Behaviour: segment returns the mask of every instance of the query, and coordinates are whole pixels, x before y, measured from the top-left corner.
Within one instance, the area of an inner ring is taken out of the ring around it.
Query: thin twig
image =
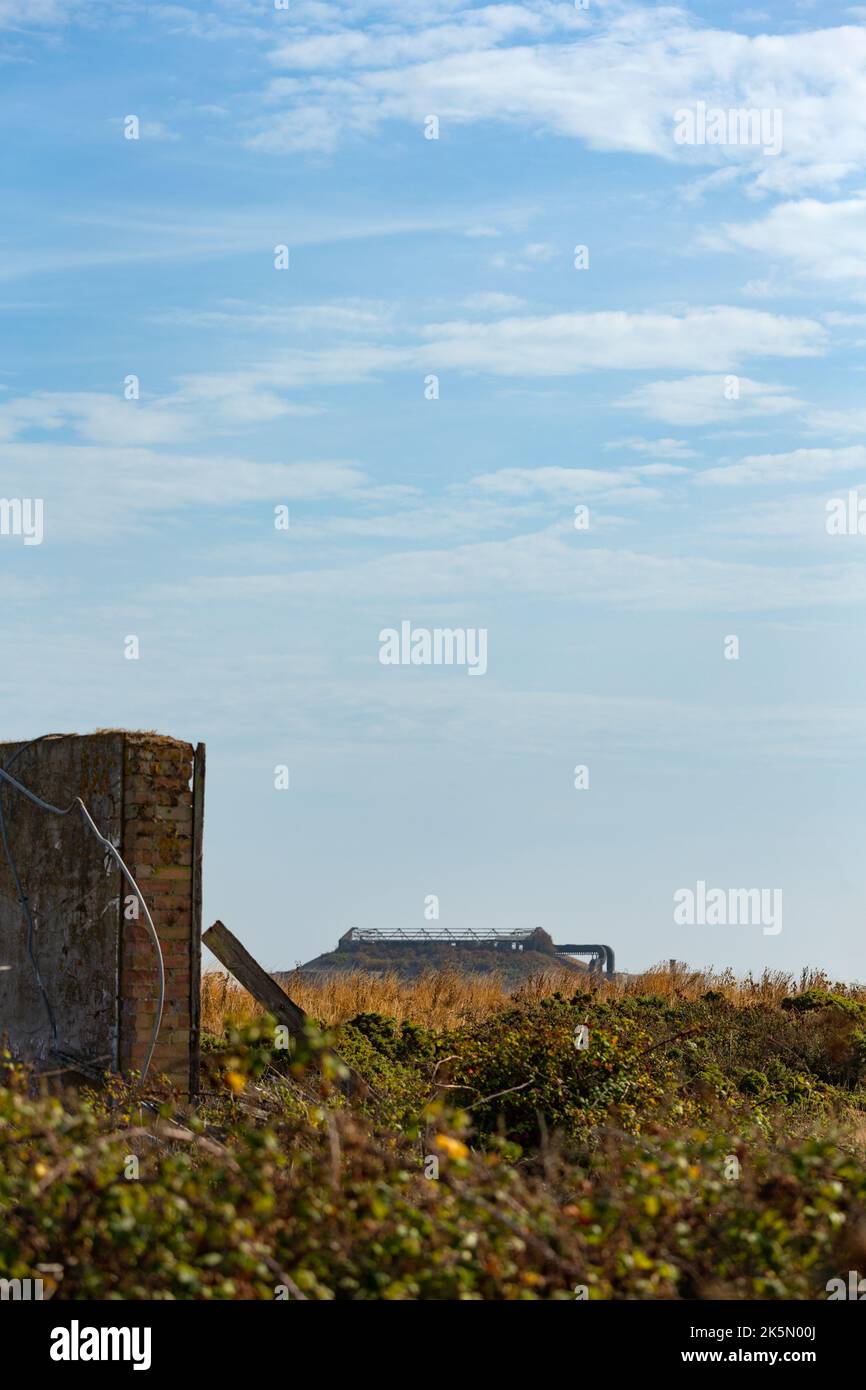
[[[330,1179],[333,1190],[338,1191],[340,1187],[342,1157],[338,1131],[333,1112],[326,1110],[326,1121],[328,1130],[330,1157]]]
[[[703,1024],[679,1032],[669,1037],[656,1042],[639,1054],[639,1056],[644,1056],[655,1049],[663,1046],[700,1031],[704,1031],[711,1025]]]
[[[523,1083],[482,1098],[466,1108],[470,1110],[478,1106],[489,1102],[493,1100],[520,1090],[535,1083],[536,1078],[533,1077]]]

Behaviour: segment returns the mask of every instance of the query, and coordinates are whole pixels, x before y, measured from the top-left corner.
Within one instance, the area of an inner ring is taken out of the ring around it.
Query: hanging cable
[[[5,767],[0,767],[0,780],[7,783],[43,811],[65,817],[78,808],[86,824],[101,844],[108,850],[135,893],[143,911],[146,924],[156,955],[158,979],[158,997],[156,1014],[147,1054],[142,1070],[142,1081],[146,1077],[151,1063],[162,1018],[164,1004],[165,984],[164,962],[160,943],[150,912],[136,881],[116,848],[99,830],[81,798],[77,797],[65,808],[57,807],[39,797],[10,774]],[[52,1028],[52,1041],[55,1052],[57,1047],[57,1031],[56,1020],[40,974],[34,948],[35,928],[31,911],[9,845],[0,796],[0,837],[28,928],[28,952]],[[56,739],[64,735],[47,735],[19,748],[6,766],[11,765],[26,749],[42,741]]]

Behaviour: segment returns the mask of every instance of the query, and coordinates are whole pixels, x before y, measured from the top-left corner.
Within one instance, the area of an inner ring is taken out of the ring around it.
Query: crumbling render
[[[78,809],[87,827],[113,858],[136,896],[153,946],[157,963],[158,989],[155,1018],[148,1050],[142,1068],[142,1080],[146,1077],[153,1057],[163,1013],[165,993],[165,971],[162,950],[149,908],[142,892],[116,847],[100,832],[82,799],[76,796],[65,809],[57,807],[39,797],[10,774],[6,767],[0,767],[0,778],[44,812],[64,818]],[[52,1041],[56,1052],[58,1044],[56,1022],[48,994],[42,980],[33,946],[34,922],[8,841],[2,803],[0,798],[0,837],[28,930],[28,952],[52,1028]],[[38,743],[64,737],[63,735],[46,735],[19,748],[11,761],[18,757],[23,750]]]

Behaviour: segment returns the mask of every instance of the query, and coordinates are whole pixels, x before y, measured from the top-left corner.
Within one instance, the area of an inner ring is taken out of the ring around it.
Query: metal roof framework
[[[412,942],[505,941],[525,942],[533,936],[538,929],[525,929],[507,930],[465,928],[452,930],[440,928],[419,928],[406,929],[350,928],[342,939],[361,942],[372,942],[406,941]]]

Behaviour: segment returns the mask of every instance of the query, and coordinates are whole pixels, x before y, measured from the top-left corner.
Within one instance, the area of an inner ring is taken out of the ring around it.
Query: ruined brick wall
[[[157,970],[153,946],[129,885],[75,812],[64,820],[45,814],[8,787],[2,794],[8,838],[34,915],[36,958],[56,1024],[56,1044],[27,947],[27,930],[5,857],[0,853],[0,962],[13,968],[0,974],[0,1034],[7,1033],[14,1055],[45,1064],[58,1052],[119,1070],[140,1069],[147,1052],[157,1005]],[[153,917],[164,959],[166,982],[164,1013],[151,1069],[167,1073],[182,1090],[198,1088],[201,903],[201,854],[204,784],[204,749],[155,734],[107,731],[37,743],[20,754],[9,771],[45,799],[61,807],[80,795],[100,829],[118,849],[138,883]],[[7,765],[22,745],[0,744],[0,764]]]
[[[124,738],[122,855],[145,897],[160,941],[165,969],[165,996],[162,1021],[152,1067],[186,1087],[192,1072],[192,1090],[196,1084],[200,966],[200,824],[197,833],[196,816],[203,794],[203,749],[199,754],[199,767],[194,777],[196,755],[191,745],[155,735],[128,733]],[[134,905],[127,902],[122,917],[119,1000],[120,1069],[141,1068],[151,1038],[157,1003],[157,968],[152,944],[142,918],[133,917]]]

